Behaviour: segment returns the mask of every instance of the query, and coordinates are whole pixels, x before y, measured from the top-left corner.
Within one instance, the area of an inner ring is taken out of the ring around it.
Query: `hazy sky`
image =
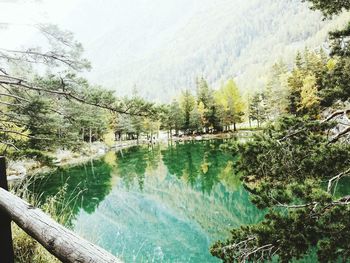
[[[87,0],[0,0],[0,24],[2,28],[6,25],[10,25],[11,34],[4,38],[5,30],[0,31],[1,41],[6,40],[6,42],[16,39],[23,39],[23,36],[19,36],[16,32],[27,32],[28,35],[31,30],[28,26],[40,23],[51,23],[73,28],[64,28],[74,31],[74,23],[79,23],[79,21],[84,21],[86,27],[93,26],[88,20],[92,20],[91,22],[96,23],[103,22],[105,27],[108,27],[108,24],[114,24],[117,22],[126,22],[129,24],[135,24],[137,19],[143,15],[155,14],[159,14],[167,8],[170,16],[172,11],[177,12],[176,8],[191,7],[192,3],[198,0],[178,0],[174,1],[160,0],[130,0],[126,1],[116,0],[111,1],[93,0],[95,1]],[[185,12],[187,10],[181,9]],[[94,32],[97,34],[100,32]]]
[[[31,36],[35,30],[33,25],[40,23],[49,23],[60,24],[79,1],[77,0],[0,0],[0,40],[1,38],[0,47],[11,47],[18,46],[25,43]]]
[[[130,39],[135,43],[136,38],[140,39],[152,37],[152,44],[148,39],[138,42],[144,44],[148,41],[147,47],[156,45],[157,41],[157,35],[161,35],[165,31],[174,32],[181,22],[186,21],[186,16],[189,17],[192,12],[200,10],[204,2],[212,2],[208,0],[98,0],[0,0],[0,47],[9,46],[14,48],[27,43],[33,34],[34,29],[33,25],[41,23],[49,23],[56,24],[62,29],[72,31],[77,39],[89,50],[93,49],[96,41],[113,42],[119,46],[126,45],[137,53],[138,47],[130,47]]]
[[[108,71],[120,65],[141,60],[156,51],[167,43],[171,43],[178,29],[184,28],[195,12],[200,12],[204,7],[210,9],[212,4],[217,1],[207,0],[0,0],[0,48],[17,49],[38,46],[42,46],[35,29],[34,25],[42,23],[56,24],[61,29],[73,32],[76,40],[82,43],[85,50],[84,56],[92,62],[93,68],[88,77],[92,79],[99,79],[100,74]]]
[[[314,41],[314,37],[321,41],[329,30],[320,27],[320,15],[309,10],[305,4],[301,4],[301,0],[130,0],[0,0],[0,48],[18,49],[32,47],[46,47],[33,25],[42,23],[58,25],[59,29],[73,32],[75,39],[81,43],[85,49],[84,57],[91,61],[93,69],[85,75],[90,81],[117,90],[123,96],[136,85],[139,89],[147,91],[146,97],[159,88],[165,89],[169,87],[179,89],[193,87],[196,76],[205,75],[212,84],[217,86],[226,78],[239,75],[241,79],[250,79],[250,72],[256,72],[256,64],[263,70],[265,61],[272,56],[265,47],[276,46],[273,58],[286,54],[292,54],[291,50],[303,48],[307,39],[311,46],[320,46],[320,41]],[[282,42],[291,34],[293,43]],[[302,23],[305,18],[312,24]],[[309,36],[302,30],[294,30],[303,27]],[[290,20],[294,21],[296,26],[289,24]],[[251,86],[251,82],[243,85]]]

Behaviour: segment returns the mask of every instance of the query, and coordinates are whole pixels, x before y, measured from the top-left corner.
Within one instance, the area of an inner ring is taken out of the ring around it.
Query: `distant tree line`
[[[236,130],[237,123],[243,122],[244,110],[245,105],[242,97],[236,84],[233,80],[230,80],[218,90],[214,90],[210,88],[204,77],[197,79],[196,96],[194,95],[188,90],[183,91],[178,100],[174,100],[171,104],[163,106],[162,127],[170,132],[168,133],[178,135],[181,130],[185,134],[195,134],[212,133],[232,130]]]

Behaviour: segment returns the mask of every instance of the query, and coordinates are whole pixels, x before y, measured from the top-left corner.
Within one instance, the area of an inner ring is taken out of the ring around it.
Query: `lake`
[[[108,153],[100,160],[92,161],[83,165],[66,169],[62,169],[44,176],[32,183],[31,188],[34,192],[40,194],[43,201],[52,196],[56,196],[59,205],[67,219],[65,224],[86,239],[104,248],[127,262],[221,262],[210,255],[209,248],[216,240],[228,238],[230,229],[246,224],[252,224],[262,220],[264,213],[251,204],[247,191],[242,186],[239,179],[239,172],[235,168],[236,157],[229,152],[221,149],[222,140],[174,143],[167,145],[139,146]]]

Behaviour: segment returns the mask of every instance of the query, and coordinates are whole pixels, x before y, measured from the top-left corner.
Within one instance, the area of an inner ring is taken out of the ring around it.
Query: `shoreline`
[[[34,176],[38,174],[43,174],[52,172],[59,168],[64,168],[73,167],[89,161],[98,159],[105,155],[108,151],[126,149],[134,146],[147,145],[151,144],[147,139],[140,139],[139,141],[135,140],[125,141],[116,141],[114,145],[110,146],[102,142],[95,142],[90,145],[84,145],[81,150],[81,152],[74,152],[66,150],[57,150],[56,152],[48,154],[53,158],[53,166],[44,165],[41,163],[32,159],[9,160],[7,168],[7,178],[9,182],[21,180],[29,176]],[[171,138],[161,138],[155,139],[152,143],[165,143],[172,142],[201,141],[215,139],[231,139],[237,136],[247,136],[243,134],[251,134],[253,131],[239,130],[241,131],[224,133],[212,134],[194,135],[190,136],[186,135],[182,136],[175,136]]]
[[[81,152],[73,152],[69,150],[58,150],[53,153],[49,153],[49,156],[53,158],[53,165],[51,166],[46,165],[32,159],[25,158],[17,160],[8,160],[7,167],[7,178],[8,182],[16,181],[21,180],[25,178],[30,176],[34,176],[38,174],[43,174],[52,172],[59,168],[64,168],[73,167],[85,163],[89,161],[98,159],[104,156],[108,151],[115,150],[125,149],[131,147],[139,145],[144,145],[148,143],[147,141],[141,141],[132,140],[128,141],[124,141],[116,142],[113,146],[109,146],[105,143],[101,142],[95,142],[90,145],[84,145]]]

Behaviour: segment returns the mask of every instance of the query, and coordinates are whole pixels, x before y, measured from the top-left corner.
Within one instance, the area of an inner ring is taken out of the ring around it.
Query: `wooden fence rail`
[[[14,263],[10,221],[12,220],[23,230],[47,249],[50,253],[63,262],[71,263],[75,262],[84,263],[119,263],[121,261],[103,249],[85,240],[56,222],[43,212],[27,203],[18,197],[7,191],[5,158],[0,157],[0,263]]]

